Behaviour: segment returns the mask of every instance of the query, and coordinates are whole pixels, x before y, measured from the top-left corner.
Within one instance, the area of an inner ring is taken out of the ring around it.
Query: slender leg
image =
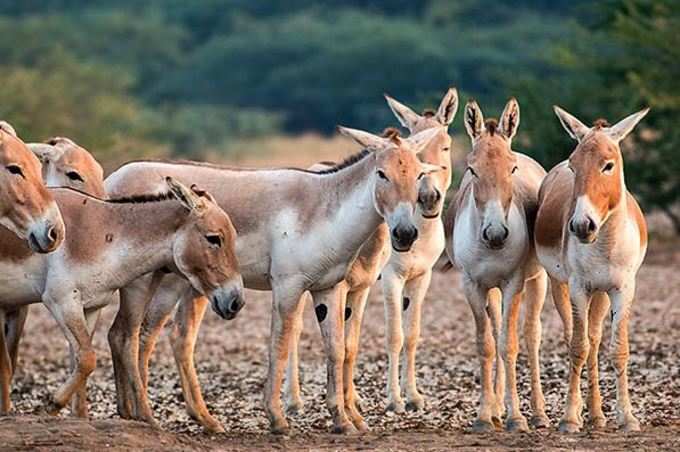
[[[309,293],[305,292],[301,299],[297,310],[294,316],[291,333],[291,342],[285,377],[284,387],[286,414],[291,415],[302,413],[304,406],[300,393],[299,366],[299,342],[303,327],[304,313],[304,307],[311,298]]]
[[[495,426],[500,428],[502,425],[502,420],[505,414],[505,407],[504,403],[505,393],[505,368],[501,354],[501,347],[495,347],[496,351],[495,362],[495,368],[494,391],[495,397],[492,420]],[[493,337],[496,344],[500,343],[500,339],[502,326],[502,316],[501,312],[502,298],[502,292],[497,288],[493,288],[486,293],[487,306],[486,309],[492,323]]]
[[[633,280],[620,289],[612,289],[609,293],[612,311],[612,321],[610,351],[610,358],[616,371],[617,380],[616,384],[617,390],[617,423],[625,432],[640,431],[640,424],[632,412],[632,406],[629,398],[627,369],[629,356],[628,325],[631,307],[635,291],[635,281]]]
[[[87,399],[87,386],[85,383],[74,395],[71,402],[71,409],[76,417],[85,418],[89,418]],[[94,333],[100,317],[101,312],[100,308],[85,310],[85,318],[91,342],[93,339]],[[76,363],[75,351],[71,345],[69,345],[71,360],[71,371],[74,372]]]
[[[327,390],[326,403],[333,420],[332,433],[353,433],[357,430],[347,416],[345,409],[344,396],[343,374],[345,358],[345,345],[344,328],[345,302],[347,291],[346,283],[342,281],[332,288],[327,290],[313,292],[312,296],[326,351],[327,363]]]
[[[361,415],[358,406],[360,403],[354,383],[354,371],[360,343],[360,339],[361,325],[370,288],[364,288],[348,293],[345,311],[345,352],[343,381],[345,386],[344,389],[344,400],[347,413],[355,426],[359,431],[364,432],[369,430],[368,426]]]
[[[526,307],[526,315],[524,327],[524,333],[526,340],[529,357],[529,362],[531,374],[531,399],[532,417],[530,421],[533,426],[537,428],[545,428],[550,425],[549,420],[545,412],[545,400],[541,384],[540,354],[541,338],[542,334],[541,315],[547,292],[547,275],[544,270],[541,270],[538,276],[525,282],[525,289],[524,296]]]
[[[580,281],[570,280],[569,285],[573,322],[573,328],[570,352],[570,361],[569,384],[565,412],[559,424],[560,431],[570,433],[578,432],[582,426],[582,416],[583,402],[580,388],[581,372],[589,353],[589,344],[587,336],[588,326],[588,312],[591,296]]]
[[[0,415],[7,415],[11,408],[11,400],[10,396],[11,390],[12,364],[8,349],[8,345],[6,339],[6,313],[4,309],[0,309]]]
[[[407,400],[406,407],[407,410],[418,411],[424,409],[424,399],[417,389],[415,364],[417,344],[420,338],[421,316],[422,307],[431,279],[431,271],[428,271],[420,276],[406,282],[404,289],[404,313],[405,347],[403,355],[402,370],[402,387]],[[409,303],[405,303],[408,298]]]
[[[218,420],[211,415],[203,398],[194,362],[194,353],[196,341],[201,323],[208,305],[208,298],[190,292],[182,298],[176,315],[171,336],[172,345],[188,414],[208,430],[212,432],[224,432],[224,429]]]
[[[49,414],[56,414],[68,403],[71,398],[82,386],[86,385],[88,376],[93,372],[96,366],[96,355],[92,345],[91,340],[81,302],[64,296],[54,296],[48,292],[43,297],[43,301],[58,323],[71,346],[75,349],[76,363],[75,368],[65,383],[57,390],[48,409]]]
[[[481,371],[481,386],[480,401],[477,418],[474,423],[472,429],[477,432],[486,432],[495,430],[495,426],[492,420],[496,399],[493,384],[493,375],[492,370],[494,358],[496,354],[496,347],[490,319],[486,309],[487,295],[487,290],[464,276],[463,281],[464,291],[475,320],[476,328],[476,342]]]
[[[271,321],[271,334],[269,348],[269,365],[268,374],[264,397],[265,407],[270,423],[271,432],[277,434],[284,434],[288,432],[289,426],[282,410],[280,392],[284,369],[287,360],[293,321],[303,292],[302,288],[273,285],[273,305]]]
[[[20,342],[29,310],[29,306],[24,306],[7,313],[6,318],[7,329],[6,333],[8,348],[12,366],[12,376],[16,373],[19,347]]]
[[[589,322],[588,335],[590,347],[587,363],[589,387],[588,404],[588,409],[590,417],[590,421],[595,429],[601,429],[606,427],[606,420],[602,410],[602,404],[599,383],[599,370],[598,353],[602,336],[603,322],[609,310],[610,305],[608,295],[602,292],[598,292],[593,295],[590,305],[589,314]]]
[[[383,270],[382,276],[384,299],[384,305],[386,324],[386,344],[388,360],[387,399],[388,397],[387,411],[393,411],[397,413],[403,413],[405,410],[405,405],[401,396],[399,382],[399,358],[404,341],[402,329],[402,308],[404,301],[402,296],[404,284],[404,280],[392,271],[387,268]]]
[[[117,386],[118,396],[126,401],[125,408],[131,408],[131,412],[121,412],[121,416],[129,415],[133,418],[157,426],[146,394],[143,389],[138,367],[139,359],[139,335],[146,308],[153,293],[150,289],[147,279],[139,278],[120,290],[120,304],[118,313],[108,335],[109,342],[114,360],[114,372]]]
[[[528,422],[521,412],[519,405],[519,398],[517,388],[516,363],[519,349],[518,328],[520,310],[523,294],[523,281],[512,281],[503,288],[503,324],[500,345],[506,372],[506,389],[505,402],[507,413],[505,428],[509,431],[528,431]]]
[[[563,283],[556,279],[550,278],[551,291],[554,304],[562,321],[564,330],[563,331],[566,345],[569,350],[572,339],[573,322],[572,317],[572,311],[569,293],[569,287],[567,283]]]

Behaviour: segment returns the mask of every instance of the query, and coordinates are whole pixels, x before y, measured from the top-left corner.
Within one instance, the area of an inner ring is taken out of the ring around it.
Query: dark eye
[[[206,239],[210,244],[219,248],[222,246],[222,239],[220,235],[216,234],[209,234],[205,236]]]
[[[478,177],[476,173],[473,169],[472,167],[469,167],[467,168],[474,177]]]
[[[378,177],[386,181],[390,180],[388,178],[382,170],[377,170],[377,173]]]
[[[25,178],[23,171],[20,166],[13,164],[9,165],[7,165],[6,168],[11,174],[17,175]]]
[[[424,171],[423,173],[422,171],[418,176],[417,178],[418,180],[422,179],[425,175]]]
[[[516,167],[515,165],[512,170],[512,174],[514,174],[518,169],[517,165]]]
[[[450,151],[450,147],[445,147],[441,150],[445,152],[447,151]]]
[[[84,180],[80,174],[74,171],[68,171],[67,173],[66,171],[66,176],[73,181],[77,181],[84,182]]]
[[[610,172],[614,167],[614,162],[610,162],[612,161],[608,162],[607,162],[605,166],[603,167],[602,172]]]

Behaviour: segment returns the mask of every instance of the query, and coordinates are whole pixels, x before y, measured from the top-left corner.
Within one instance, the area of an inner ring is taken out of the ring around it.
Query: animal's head
[[[42,175],[47,187],[71,187],[97,197],[103,198],[105,194],[103,178],[103,170],[101,166],[88,151],[66,137],[55,137],[44,143],[28,143],[27,145],[42,163]]]
[[[444,96],[437,111],[425,111],[422,115],[415,112],[409,107],[386,95],[385,96],[388,104],[400,123],[409,130],[412,135],[430,129],[439,131],[419,154],[420,160],[429,164],[441,166],[443,171],[437,171],[422,178],[419,184],[418,200],[421,213],[425,218],[437,218],[442,209],[446,192],[451,183],[451,138],[448,133],[448,128],[455,116],[458,106],[458,94],[456,88],[450,88]]]
[[[555,106],[554,110],[568,134],[579,143],[569,158],[569,167],[574,173],[574,186],[572,202],[572,215],[568,224],[569,231],[583,243],[590,243],[596,240],[600,229],[612,211],[622,200],[625,195],[625,188],[622,157],[620,143],[647,113],[649,109],[642,110],[623,119],[613,126],[609,126],[604,120],[597,120],[592,128],[585,126],[582,122],[559,107]]]
[[[0,223],[15,233],[21,238],[27,240],[29,245],[34,252],[45,253],[53,251],[62,243],[65,233],[64,223],[58,208],[52,196],[45,186],[42,178],[40,162],[17,136],[13,128],[5,122],[0,122]]]
[[[432,172],[440,171],[441,167],[420,162],[416,155],[440,132],[436,129],[429,129],[406,138],[399,137],[397,133],[391,133],[387,136],[383,137],[359,130],[339,127],[340,132],[354,140],[365,148],[375,153],[375,172],[372,176],[374,205],[377,212],[383,217],[390,229],[392,246],[396,252],[409,251],[418,234],[414,219],[418,196],[418,185],[421,179]]]
[[[517,170],[517,158],[511,149],[511,142],[518,129],[520,116],[518,103],[513,97],[506,105],[499,122],[493,119],[484,120],[481,110],[477,103],[471,99],[466,105],[464,118],[466,129],[472,141],[472,151],[467,158],[467,170],[471,178],[472,190],[477,209],[481,214],[480,238],[489,248],[498,249],[503,247],[510,233],[507,222],[513,196],[513,177]]]
[[[213,309],[217,314],[226,319],[233,319],[244,305],[243,282],[239,269],[235,251],[236,230],[227,214],[219,207],[210,194],[195,187],[189,188],[169,177],[165,179],[172,193],[187,211],[187,216],[176,235],[173,250],[175,264],[179,270],[191,283],[195,289],[209,298]]]

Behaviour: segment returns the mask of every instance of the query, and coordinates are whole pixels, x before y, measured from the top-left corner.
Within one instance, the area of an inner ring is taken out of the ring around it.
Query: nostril
[[[595,231],[596,229],[596,225],[592,218],[589,217],[588,220],[588,231],[591,233]]]
[[[509,235],[509,230],[504,224],[503,226],[504,233],[503,237],[503,240],[506,240]]]
[[[438,202],[441,198],[442,196],[439,190],[435,190],[435,202]]]
[[[575,233],[575,226],[573,218],[569,223],[569,228],[570,232]]]
[[[485,241],[489,241],[488,231],[489,227],[487,225],[487,227],[483,229],[482,236]]]
[[[47,234],[49,239],[53,242],[56,242],[58,237],[57,236],[56,228],[54,226],[50,226],[50,227]]]

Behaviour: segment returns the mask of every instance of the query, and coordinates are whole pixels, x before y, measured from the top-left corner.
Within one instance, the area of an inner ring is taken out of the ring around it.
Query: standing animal
[[[189,279],[196,289],[209,296],[224,310],[238,311],[242,305],[242,284],[233,250],[235,232],[227,215],[206,195],[201,195],[168,178],[168,192],[160,195],[128,198],[105,201],[68,188],[50,189],[64,218],[69,233],[62,247],[47,255],[35,254],[22,245],[3,249],[0,258],[0,309],[14,309],[41,300],[62,328],[75,357],[71,375],[54,396],[49,410],[56,413],[69,401],[74,393],[83,390],[88,376],[95,368],[95,353],[91,343],[93,323],[100,308],[108,302],[115,291],[147,273],[163,269],[180,273]],[[121,307],[129,300],[121,292]],[[86,413],[76,412],[81,417]]]
[[[300,308],[301,295],[308,290],[312,294],[327,353],[328,386],[326,402],[333,419],[333,432],[343,433],[356,430],[345,413],[343,390],[344,337],[344,293],[343,278],[362,245],[382,222],[387,222],[393,249],[407,251],[419,235],[414,222],[418,180],[437,168],[420,163],[416,156],[438,132],[429,130],[405,139],[397,137],[385,138],[354,129],[340,128],[340,132],[360,143],[366,149],[322,173],[295,169],[240,169],[193,163],[140,162],[125,165],[106,179],[107,190],[110,194],[133,193],[140,190],[153,190],[158,177],[168,174],[185,181],[198,180],[214,193],[220,205],[229,212],[238,231],[237,252],[246,287],[273,290],[273,302],[268,376],[265,388],[265,407],[273,433],[285,433],[289,428],[281,407],[280,390],[291,338],[292,324]],[[197,332],[206,304],[175,282],[163,280],[147,311],[147,319],[139,318],[137,325],[115,334],[127,337],[141,329],[141,337],[151,344],[178,300],[182,298],[177,323],[182,330],[173,334],[175,355],[189,412],[210,430],[221,431],[221,426],[208,412],[202,399],[193,362],[193,350]],[[143,383],[150,352],[148,348],[139,353],[141,372],[128,377],[129,388],[118,393],[122,416],[131,416],[124,403]],[[242,187],[238,190],[226,190],[226,187]],[[137,353],[119,349],[116,353]],[[149,406],[143,399],[136,404]]]
[[[578,432],[583,425],[580,374],[587,359],[589,382],[588,406],[591,422],[595,428],[602,428],[607,424],[601,406],[598,367],[598,351],[602,334],[602,323],[611,303],[612,320],[610,354],[617,379],[617,420],[619,427],[627,431],[638,431],[640,424],[633,414],[628,392],[627,366],[629,357],[628,323],[635,292],[636,276],[645,256],[647,245],[647,231],[645,219],[632,194],[626,189],[620,143],[647,113],[648,108],[627,117],[611,127],[601,120],[590,128],[558,106],[555,111],[567,133],[579,143],[569,158],[552,169],[541,186],[535,236],[538,258],[550,276],[556,305],[560,306],[568,338],[571,331],[569,385],[565,411],[559,429],[564,432]]]
[[[460,187],[447,212],[447,251],[449,258],[462,272],[464,291],[475,320],[478,353],[481,370],[481,393],[477,419],[473,425],[474,431],[491,431],[501,422],[503,412],[502,399],[505,392],[506,429],[512,431],[528,431],[528,422],[520,411],[516,377],[519,311],[523,298],[527,304],[524,335],[528,345],[531,374],[531,406],[533,413],[532,424],[537,427],[547,426],[549,422],[544,409],[545,404],[540,381],[539,351],[541,334],[540,316],[547,289],[547,277],[536,258],[532,237],[540,185],[546,173],[538,163],[525,155],[512,151],[511,142],[517,131],[520,118],[519,105],[515,99],[509,99],[498,123],[494,119],[485,120],[477,103],[471,100],[466,104],[464,122],[472,143],[472,150],[467,158],[467,167]],[[493,387],[492,367],[499,346],[501,360],[497,359],[497,379],[495,391]],[[502,322],[499,313],[498,302],[502,303]],[[505,368],[505,386],[501,379]]]
[[[103,171],[101,167],[88,151],[76,144],[68,138],[53,138],[44,143],[28,143],[27,147],[41,160],[43,179],[48,187],[69,187],[78,189],[93,196],[100,197],[104,195],[103,178]],[[9,397],[11,380],[16,369],[19,344],[23,331],[28,312],[28,306],[21,306],[15,309],[8,310],[0,309],[0,390],[3,395],[2,399],[4,403],[0,404],[0,414],[5,414],[10,410],[11,406]],[[8,248],[24,249],[25,253],[31,253],[28,245],[24,243],[9,230],[0,226],[0,240]],[[79,393],[77,403],[84,403],[83,395]]]
[[[34,251],[41,253],[48,253],[55,250],[64,239],[64,224],[58,209],[51,194],[44,185],[39,161],[30,151],[8,123],[0,121],[0,224],[27,242]]]
[[[387,391],[388,409],[403,412],[404,408],[399,385],[399,359],[405,336],[406,340],[402,364],[402,389],[406,394],[408,408],[423,409],[423,399],[416,389],[415,366],[416,347],[420,332],[420,313],[430,280],[432,267],[443,251],[445,244],[444,230],[440,217],[446,192],[451,182],[451,139],[448,133],[448,127],[454,119],[458,104],[457,91],[452,88],[447,91],[436,112],[428,111],[421,115],[387,95],[388,104],[402,125],[414,134],[427,130],[437,130],[437,134],[418,156],[421,161],[437,166],[442,169],[422,178],[419,183],[418,207],[415,221],[419,232],[418,239],[407,252],[390,252],[388,228],[383,223],[362,246],[359,255],[348,271],[345,280],[347,286],[345,338],[344,388],[346,409],[356,428],[364,432],[368,428],[357,406],[360,399],[354,386],[353,373],[358,352],[361,323],[369,292],[381,273],[384,286],[389,368]],[[289,412],[301,411],[303,404],[300,394],[299,379],[298,346],[303,320],[300,311],[294,329],[294,340],[289,358],[284,391]],[[406,316],[405,332],[402,334],[402,308]],[[324,168],[315,164],[315,169]]]

